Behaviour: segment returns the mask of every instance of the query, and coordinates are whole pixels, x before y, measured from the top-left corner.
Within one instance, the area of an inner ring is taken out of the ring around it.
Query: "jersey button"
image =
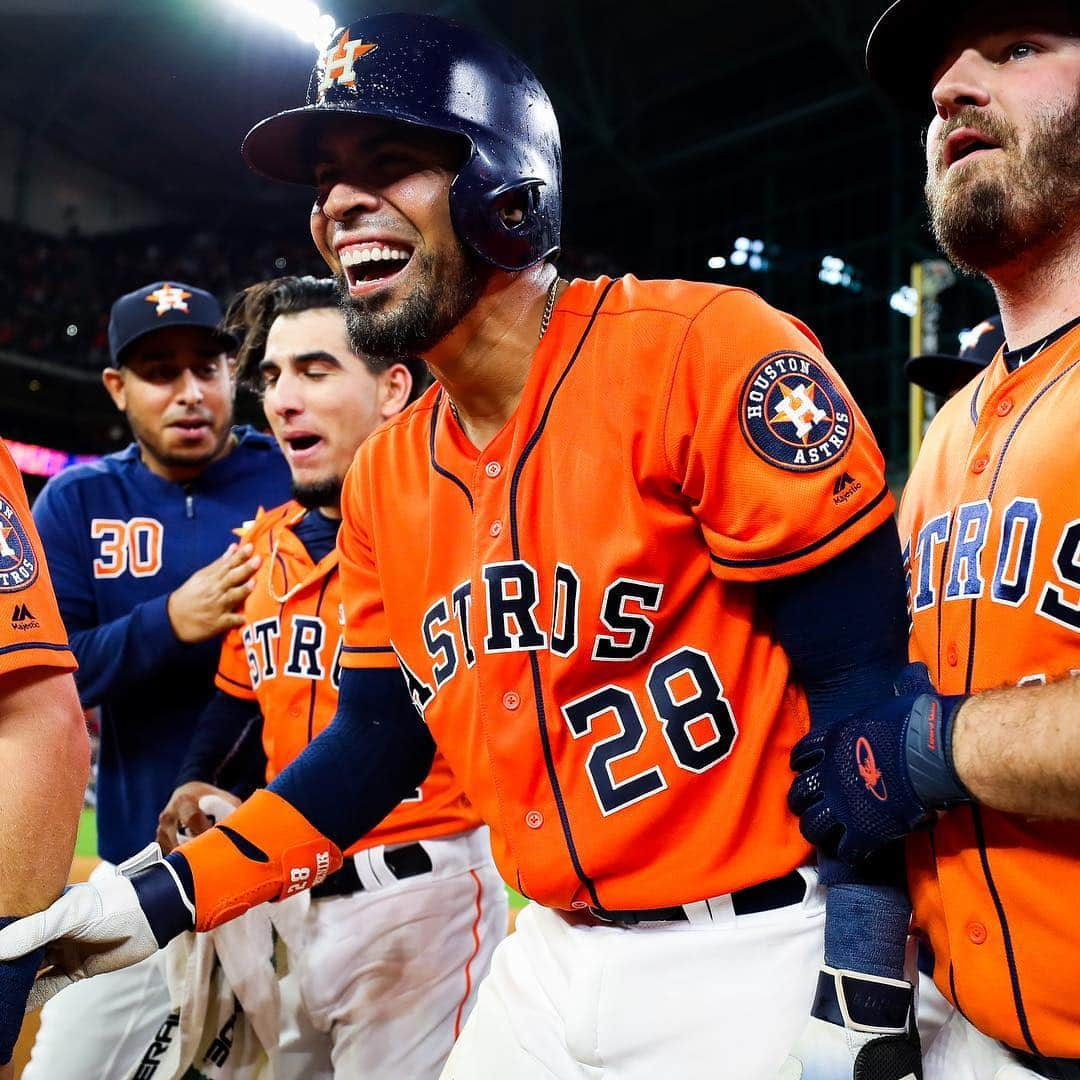
[[[988,463],[988,458],[984,456],[981,456],[972,463],[972,472],[976,474],[981,474],[987,467]]]
[[[519,694],[513,691],[507,691],[503,696],[503,704],[506,709],[512,711],[518,708],[521,700]]]
[[[500,475],[502,470],[501,465],[495,461],[490,461],[485,467],[485,472],[488,477],[494,479]]]
[[[1003,417],[1009,414],[1013,407],[1013,402],[1010,398],[1005,398],[1000,401],[996,407],[996,411],[999,416]]]
[[[489,532],[492,537],[498,537],[502,531],[502,525],[500,521],[497,520],[492,522],[489,528]]]
[[[946,656],[948,664],[954,667],[959,663],[959,653],[955,643],[950,643],[947,649]]]
[[[531,829],[535,830],[541,828],[544,822],[543,814],[538,810],[530,810],[525,815],[524,819],[527,826]]]
[[[301,706],[294,704],[289,709],[289,716],[293,718],[298,718],[302,715],[302,710]]]
[[[986,942],[988,935],[986,927],[981,923],[972,921],[966,928],[968,936],[971,942],[976,945],[981,945]]]

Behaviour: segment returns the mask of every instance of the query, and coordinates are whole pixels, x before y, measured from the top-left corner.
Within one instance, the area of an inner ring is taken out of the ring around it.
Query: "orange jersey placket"
[[[488,785],[496,797],[498,823],[492,845],[502,873],[522,894],[567,907],[582,890],[581,876],[573,866],[571,825],[558,806],[556,766],[550,752],[553,705],[538,695],[540,655],[527,651],[492,652],[484,646],[489,633],[484,567],[521,558],[529,562],[529,551],[522,551],[523,522],[511,514],[511,493],[520,491],[514,480],[525,444],[532,430],[526,419],[534,416],[539,379],[535,377],[551,353],[534,359],[533,370],[515,415],[481,453],[468,441],[443,398],[437,420],[439,461],[464,480],[472,498],[470,643],[476,657],[474,672],[475,704],[490,767]],[[526,729],[525,745],[544,762],[544,769],[518,768]],[[538,621],[547,626],[545,582],[541,581]],[[545,887],[532,892],[521,866],[528,866]],[[556,349],[559,336],[553,328],[541,349]],[[518,785],[527,772],[533,782]]]

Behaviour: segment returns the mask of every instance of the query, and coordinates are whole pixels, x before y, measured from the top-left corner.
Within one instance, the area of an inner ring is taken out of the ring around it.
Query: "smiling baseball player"
[[[902,891],[880,866],[872,880],[831,877],[828,924],[810,850],[785,806],[789,750],[811,722],[825,725],[887,694],[904,659],[903,579],[882,460],[867,425],[809,329],[745,290],[682,282],[561,281],[551,261],[559,248],[561,184],[558,125],[544,89],[518,59],[476,33],[432,17],[387,14],[360,20],[337,34],[310,79],[308,106],[263,121],[244,142],[247,162],[270,177],[315,185],[312,237],[338,279],[353,349],[376,355],[422,354],[440,384],[366,440],[344,483],[339,551],[346,624],[338,711],[331,726],[263,791],[162,862],[82,891],[0,934],[0,955],[56,939],[57,979],[131,962],[186,928],[208,929],[260,902],[323,881],[341,865],[341,851],[368,831],[425,775],[437,745],[485,821],[503,878],[533,900],[502,947],[443,1075],[452,1078],[608,1076],[625,1080],[671,1076],[904,1078],[921,1070],[910,1031],[913,991],[903,977],[908,911]]]

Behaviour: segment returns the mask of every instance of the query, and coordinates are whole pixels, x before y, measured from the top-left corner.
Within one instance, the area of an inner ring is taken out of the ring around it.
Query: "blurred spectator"
[[[42,235],[0,221],[0,349],[100,372],[108,353],[106,332],[109,306],[115,297],[138,287],[150,277],[197,282],[224,301],[252,282],[278,277],[285,273],[325,275],[326,269],[307,235],[292,232],[287,236],[264,235],[253,246],[250,232],[200,229],[180,224],[142,229],[118,235],[87,237],[73,229],[63,238]],[[624,272],[602,255],[573,250],[559,259],[564,277],[591,277]]]

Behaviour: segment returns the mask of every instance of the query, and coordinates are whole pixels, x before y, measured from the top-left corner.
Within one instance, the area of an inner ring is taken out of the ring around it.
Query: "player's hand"
[[[777,1076],[777,1080],[851,1080],[865,1077],[877,1080],[923,1080],[921,1053],[914,1017],[914,988],[908,983],[825,967],[821,970],[810,1020]]]
[[[226,806],[227,810],[240,805],[241,800],[230,792],[206,783],[194,781],[182,785],[176,789],[159,817],[156,840],[166,855],[185,839],[199,835],[221,820],[226,815],[211,805],[215,801]]]
[[[117,868],[116,876],[72,886],[46,910],[12,922],[0,932],[0,960],[10,960],[45,946],[44,965],[29,996],[27,1012],[39,1008],[53,995],[77,980],[132,965],[150,956],[160,947],[147,914],[155,903],[176,903],[178,894],[187,909],[191,907],[171,869],[166,868],[157,845],[152,845]],[[136,888],[131,878],[145,876],[156,875],[151,888]]]
[[[933,690],[924,664],[911,664],[902,674],[895,687],[898,695],[831,727],[813,730],[796,744],[791,753],[791,767],[798,773],[789,792],[789,807],[799,816],[802,835],[826,853],[857,864],[888,844],[934,819],[936,811],[967,801],[970,797],[953,768],[951,752],[952,722],[964,699],[938,696]]]
[[[260,558],[253,555],[253,546],[249,544],[233,544],[217,559],[194,573],[168,597],[167,612],[174,632],[179,640],[186,643],[197,643],[219,635],[232,628],[243,624],[243,616],[237,612],[255,585],[253,577],[260,564]]]

